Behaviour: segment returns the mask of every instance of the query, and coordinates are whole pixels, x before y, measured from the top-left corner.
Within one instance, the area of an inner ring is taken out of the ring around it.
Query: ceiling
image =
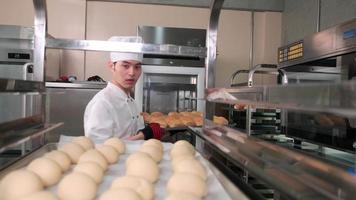
[[[280,12],[284,11],[284,0],[225,0],[223,7],[223,9],[242,10],[267,11]],[[179,6],[196,7],[209,8],[212,0],[86,0],[89,1],[102,1],[113,2],[132,3],[147,4],[164,5]]]

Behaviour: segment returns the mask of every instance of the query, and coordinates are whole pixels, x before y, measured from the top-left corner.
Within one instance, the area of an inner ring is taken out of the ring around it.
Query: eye
[[[123,64],[122,66],[126,69],[127,69],[131,66],[128,64]]]
[[[135,65],[135,69],[139,70],[140,68],[141,70],[141,65]]]

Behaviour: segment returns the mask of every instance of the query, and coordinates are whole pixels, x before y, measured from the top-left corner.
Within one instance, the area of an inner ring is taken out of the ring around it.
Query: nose
[[[130,66],[128,70],[128,74],[131,76],[134,76],[135,72],[135,70],[133,66]]]

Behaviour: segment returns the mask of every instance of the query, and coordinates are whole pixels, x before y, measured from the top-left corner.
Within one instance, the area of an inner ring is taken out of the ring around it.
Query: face
[[[131,60],[127,60],[125,61],[119,61],[114,63],[110,62],[109,65],[111,69],[113,76],[113,83],[117,85],[123,89],[128,92],[129,91],[134,87],[141,74],[141,64],[139,61]]]

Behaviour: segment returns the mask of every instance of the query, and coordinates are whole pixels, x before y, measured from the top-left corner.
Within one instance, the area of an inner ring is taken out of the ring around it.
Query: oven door
[[[191,67],[153,66],[155,65],[142,65],[142,74],[135,87],[135,98],[139,108],[140,112],[153,112],[158,111],[166,114],[171,111],[175,111],[179,112],[184,111],[191,111],[195,110],[203,112],[203,108],[205,107],[205,103],[202,99],[204,98],[204,90],[205,68]]]

